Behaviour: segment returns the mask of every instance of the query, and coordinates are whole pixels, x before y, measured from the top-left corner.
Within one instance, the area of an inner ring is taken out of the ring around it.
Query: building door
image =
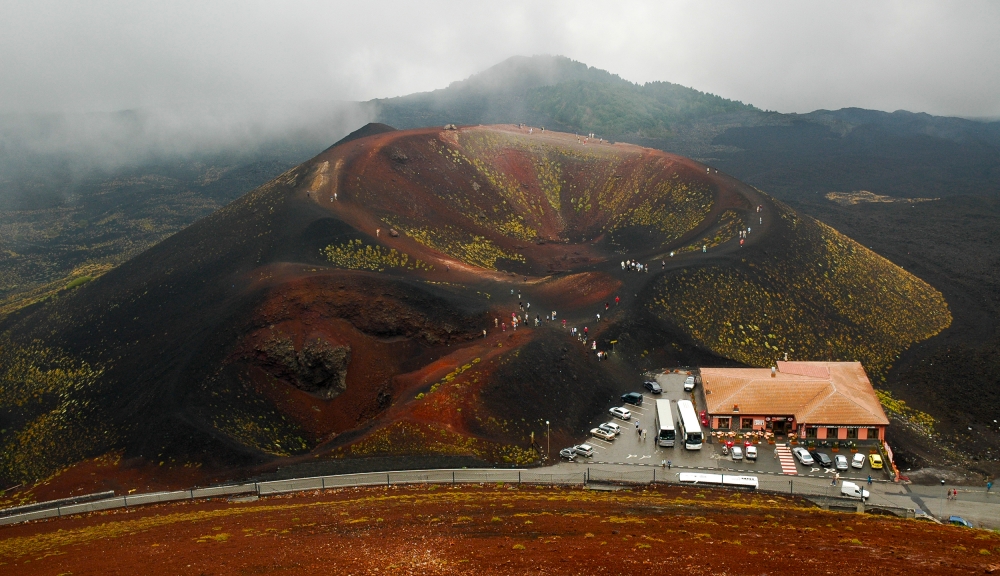
[[[787,419],[782,421],[772,421],[773,427],[773,431],[776,436],[786,436],[790,430],[790,423]]]

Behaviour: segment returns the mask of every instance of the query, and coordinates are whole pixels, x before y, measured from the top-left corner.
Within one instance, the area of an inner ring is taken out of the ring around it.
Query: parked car
[[[635,392],[632,392],[621,395],[621,402],[637,406],[641,406],[643,401],[643,396],[639,393]]]
[[[829,456],[825,453],[813,450],[809,452],[815,462],[820,464],[823,468],[829,468],[833,466],[833,463]]]
[[[614,440],[616,436],[615,433],[611,432],[600,427],[597,427],[590,430],[590,434],[595,437],[608,441]]]
[[[733,446],[731,449],[732,461],[742,461],[743,457],[743,449],[739,446]]]
[[[689,376],[685,379],[684,386],[684,390],[689,392],[693,390],[695,386],[695,380],[694,376]]]
[[[600,428],[613,433],[616,436],[621,433],[621,427],[613,422],[607,422],[599,425],[599,429]]]
[[[662,393],[662,388],[657,382],[653,381],[645,381],[643,384],[644,388],[653,394],[658,394]]]
[[[623,407],[614,407],[609,410],[609,412],[613,417],[618,418],[622,420],[630,420],[631,416],[631,412]]]
[[[861,469],[863,468],[866,460],[865,455],[861,453],[855,453],[852,458],[851,466],[854,468]]]
[[[571,447],[562,449],[559,453],[560,457],[564,458],[571,461],[573,460],[577,454],[574,447]]]
[[[700,413],[700,419],[702,426],[706,427],[707,429],[709,426],[709,419],[706,411],[702,410]]]
[[[841,489],[841,495],[846,497],[859,498],[866,501],[870,496],[869,491],[862,488],[858,485],[849,481],[843,481]]]
[[[793,454],[799,461],[803,465],[810,466],[815,463],[813,459],[808,450],[802,447],[797,446],[791,449]]]
[[[846,456],[837,454],[834,458],[834,462],[835,468],[839,471],[846,471],[849,467],[848,462]]]
[[[966,527],[969,528],[973,528],[973,526],[970,522],[959,516],[953,516],[950,516],[948,520],[949,524]]]
[[[746,454],[745,453],[745,458],[750,461],[756,461],[758,453],[757,450],[757,446],[746,446],[745,450]]]
[[[883,463],[880,454],[869,454],[868,459],[869,459],[869,463],[872,469],[882,469]]]
[[[590,458],[594,456],[594,450],[592,446],[588,444],[584,443],[573,447],[573,450],[579,455]]]

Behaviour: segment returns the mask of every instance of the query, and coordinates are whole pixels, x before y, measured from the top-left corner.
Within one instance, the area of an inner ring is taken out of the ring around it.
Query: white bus
[[[668,399],[656,399],[656,411],[658,434],[657,441],[659,446],[666,447],[674,447],[676,436],[674,422],[671,407],[671,401]]]
[[[759,488],[759,482],[757,477],[753,476],[730,475],[697,473],[679,473],[679,479],[681,483],[702,484],[732,486],[746,487],[755,489]]]
[[[688,400],[681,400],[677,402],[678,411],[680,418],[680,427],[684,442],[685,448],[689,450],[701,450],[703,441],[703,434],[692,402]]]

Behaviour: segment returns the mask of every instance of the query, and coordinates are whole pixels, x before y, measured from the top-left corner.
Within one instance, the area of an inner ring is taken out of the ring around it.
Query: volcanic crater
[[[1,320],[4,394],[0,395],[0,438],[6,455],[0,475],[6,485],[36,480],[89,457],[116,453],[127,461],[199,469],[207,480],[252,475],[274,467],[358,458],[461,457],[508,465],[537,463],[540,451],[529,440],[551,420],[554,444],[571,440],[647,369],[680,364],[768,364],[777,358],[862,360],[878,384],[900,352],[948,327],[952,318],[940,292],[818,221],[800,215],[764,193],[691,160],[646,148],[509,125],[399,131],[371,124],[301,165],[84,286]],[[594,352],[610,350],[616,344],[609,361],[599,362]],[[588,327],[586,345],[570,333]]]

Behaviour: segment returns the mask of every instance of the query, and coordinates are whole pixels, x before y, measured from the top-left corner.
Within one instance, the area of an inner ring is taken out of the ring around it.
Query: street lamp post
[[[546,434],[547,442],[546,459],[549,460],[550,458],[550,422],[546,419]]]

